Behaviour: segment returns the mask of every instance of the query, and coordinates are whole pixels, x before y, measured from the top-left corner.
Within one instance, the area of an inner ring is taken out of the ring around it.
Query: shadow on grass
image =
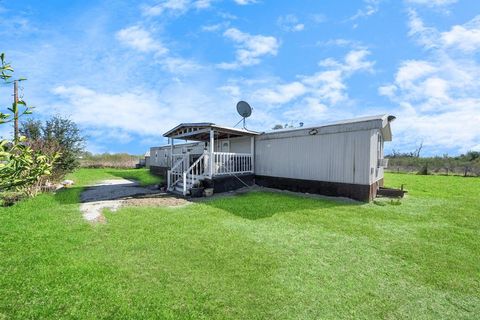
[[[65,188],[60,190],[55,193],[54,198],[57,202],[63,205],[74,204],[76,204],[80,202],[80,195],[82,191],[85,188],[81,187],[72,187],[68,188]]]
[[[343,206],[361,205],[354,203],[343,203],[332,200],[320,199],[270,192],[251,192],[248,193],[220,198],[204,202],[205,204],[228,212],[232,214],[246,219],[253,220],[268,218],[276,214],[282,214],[304,210],[320,209],[324,209]]]
[[[114,184],[91,186],[84,188],[80,187],[76,187],[60,190],[55,196],[55,198],[59,203],[64,204],[85,203],[103,201],[116,200],[139,196],[157,195],[159,191],[153,188],[139,186],[138,184],[131,182],[133,183],[128,183]]]

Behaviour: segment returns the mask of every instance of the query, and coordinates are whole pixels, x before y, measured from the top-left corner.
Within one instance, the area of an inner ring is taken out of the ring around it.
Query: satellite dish
[[[242,118],[242,120],[237,123],[237,125],[241,122],[243,122],[243,128],[246,129],[245,123],[245,119],[251,116],[252,110],[251,106],[246,102],[244,101],[239,101],[237,104],[236,109],[237,107],[237,111]]]
[[[237,104],[236,109],[237,107],[237,111],[242,118],[247,118],[251,116],[252,110],[251,106],[246,102],[244,101],[239,101]]]

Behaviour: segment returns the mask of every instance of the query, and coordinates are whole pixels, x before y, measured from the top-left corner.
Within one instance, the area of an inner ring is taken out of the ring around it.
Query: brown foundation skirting
[[[311,180],[297,179],[255,175],[255,182],[257,185],[266,187],[305,193],[319,194],[329,196],[338,196],[351,198],[353,199],[367,202],[373,199],[376,195],[376,193],[378,182],[371,185],[350,184],[346,183],[331,182]]]
[[[221,176],[214,176],[213,179],[205,179],[203,183],[204,183],[204,187],[209,188],[213,188],[215,193],[219,193],[231,191],[245,187],[246,185],[250,186],[254,185],[255,177],[253,174],[240,174],[235,177],[231,175]]]
[[[169,167],[154,166],[150,166],[150,168],[149,169],[152,174],[162,177],[162,178],[166,179],[167,175],[167,171],[169,170]]]

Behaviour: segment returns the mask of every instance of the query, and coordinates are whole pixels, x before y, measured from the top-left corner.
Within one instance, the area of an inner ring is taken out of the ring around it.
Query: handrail
[[[184,167],[185,157],[182,157],[176,162],[168,172],[168,188],[169,188],[175,185],[182,177],[183,169]],[[180,170],[176,170],[179,168],[180,166]]]
[[[183,157],[176,162],[168,173],[169,187],[175,186],[179,181],[183,181],[183,194],[187,195],[187,187],[189,188],[194,186],[196,180],[200,180],[205,174],[210,165],[210,161],[207,165],[207,160],[206,156],[212,157],[213,165],[212,171],[213,175],[232,175],[239,179],[235,174],[253,173],[253,154],[249,153],[214,152],[210,153],[206,152],[201,155],[192,165],[186,168],[187,162],[185,157]]]
[[[171,171],[175,171],[173,170],[175,169],[181,165],[184,160],[184,158],[182,158],[178,160],[174,165],[173,167],[172,165]]]
[[[188,175],[188,172],[192,170],[193,168],[194,167],[204,158],[205,154],[202,154],[201,157],[200,157],[188,168],[187,173]]]
[[[191,182],[192,188],[194,185],[194,181],[196,176],[201,176],[204,172],[204,165],[200,165],[205,156],[205,152],[184,172],[183,177],[183,192],[185,196],[187,191],[186,189],[187,185],[187,176],[190,172],[191,176]]]

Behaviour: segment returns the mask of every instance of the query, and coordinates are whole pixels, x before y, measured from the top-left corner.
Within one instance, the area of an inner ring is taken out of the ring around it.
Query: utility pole
[[[19,102],[18,93],[18,80],[14,80],[14,116],[14,141],[17,142],[19,138],[19,134],[18,117],[18,100]]]

